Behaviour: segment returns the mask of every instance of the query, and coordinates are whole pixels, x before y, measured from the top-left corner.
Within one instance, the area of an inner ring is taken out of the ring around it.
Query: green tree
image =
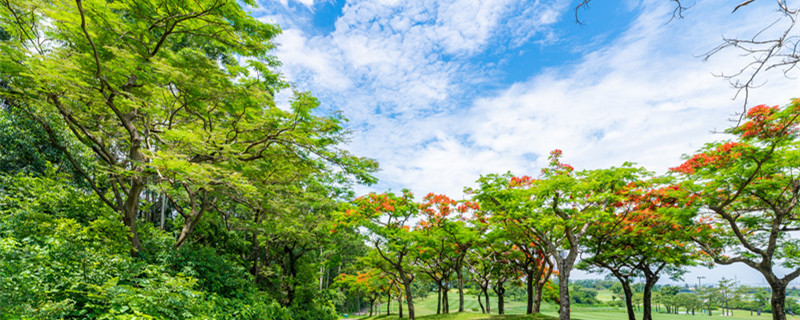
[[[629,319],[635,320],[632,303],[633,292],[631,282],[633,278],[640,277],[645,279],[643,287],[643,319],[652,320],[652,308],[651,303],[652,289],[664,272],[675,278],[683,273],[681,267],[694,264],[694,252],[688,232],[692,223],[693,211],[685,205],[687,198],[687,192],[678,186],[671,185],[671,179],[665,178],[644,179],[633,181],[617,192],[621,196],[614,206],[616,210],[608,219],[593,225],[589,230],[590,237],[584,243],[587,255],[579,267],[589,270],[610,271],[621,283]]]
[[[296,94],[289,111],[276,107],[273,98],[276,92],[287,87],[273,70],[279,63],[268,52],[274,47],[271,41],[280,29],[251,17],[235,2],[203,1],[126,1],[110,3],[96,0],[48,3],[36,0],[3,3],[0,9],[0,26],[12,37],[1,46],[0,62],[7,85],[0,93],[6,103],[24,112],[38,123],[105,204],[117,211],[128,228],[134,253],[143,250],[137,229],[137,217],[142,207],[141,196],[148,190],[161,193],[169,198],[182,217],[182,225],[175,246],[184,244],[202,217],[215,207],[225,189],[248,190],[252,185],[240,170],[251,162],[273,162],[287,156],[295,159],[322,158],[346,167],[353,158],[333,147],[343,139],[342,118],[337,115],[322,117],[311,115],[318,102],[306,93]],[[74,138],[93,151],[98,169],[85,168],[57,134],[60,126],[67,128]]]
[[[510,174],[484,176],[478,182],[480,187],[475,197],[483,209],[490,209],[494,210],[492,217],[493,221],[502,221],[506,219],[530,229],[539,241],[542,247],[553,259],[559,271],[560,319],[566,320],[570,319],[569,277],[592,224],[606,220],[614,211],[613,204],[617,202],[620,196],[617,192],[630,182],[635,181],[645,170],[626,164],[621,167],[575,172],[573,167],[560,161],[562,151],[556,150],[551,153],[549,166],[543,169],[539,180],[528,177],[514,177]]]
[[[410,225],[419,212],[419,205],[414,201],[412,192],[404,189],[402,195],[398,196],[390,192],[379,194],[372,193],[358,198],[353,201],[353,207],[344,212],[345,218],[357,225],[363,226],[368,232],[369,240],[376,250],[370,252],[370,260],[375,267],[380,269],[403,287],[408,308],[409,318],[413,320],[415,315],[412,284],[416,278],[414,263],[419,252],[414,251],[416,246]]]
[[[745,116],[745,123],[725,131],[734,137],[734,141],[721,141],[708,144],[685,162],[672,170],[689,181],[703,210],[698,211],[695,241],[709,260],[721,264],[742,263],[760,272],[772,289],[771,303],[773,319],[785,319],[785,292],[787,284],[800,275],[799,261],[800,240],[791,237],[788,233],[800,229],[796,204],[800,196],[800,178],[796,169],[800,164],[800,153],[798,135],[798,124],[800,120],[800,100],[795,100],[784,108],[760,105],[750,109]],[[790,270],[782,276],[776,275],[775,268],[780,265]]]

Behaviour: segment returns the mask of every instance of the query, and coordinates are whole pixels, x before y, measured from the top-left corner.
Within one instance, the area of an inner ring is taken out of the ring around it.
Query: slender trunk
[[[498,303],[497,301],[498,309],[498,314],[502,315],[505,314],[504,305],[504,294],[506,290],[503,286],[503,282],[498,282],[498,284],[493,289],[494,291],[497,295]]]
[[[128,196],[124,203],[122,208],[123,214],[123,221],[130,231],[130,235],[127,236],[133,247],[131,251],[131,256],[137,256],[142,249],[142,245],[139,239],[137,230],[136,221],[138,214],[139,198],[141,192],[145,186],[144,182],[143,182],[138,179],[132,179],[132,180]]]
[[[534,278],[534,270],[529,269],[526,274],[527,290],[527,305],[526,314],[533,314],[534,298],[534,282],[536,281]]]
[[[184,224],[175,245],[174,244],[175,248],[179,248],[184,245],[189,236],[202,217],[205,210],[191,211],[185,218]]]
[[[482,288],[481,292],[480,290],[477,297],[477,300],[481,309],[481,313],[485,314],[486,312],[486,311],[483,304],[482,299],[482,292],[483,294]]]
[[[543,288],[548,283],[549,279],[552,274],[552,268],[549,263],[542,263],[542,268],[535,282],[535,295],[534,300],[533,313],[540,313],[540,309],[542,300]]]
[[[161,202],[160,219],[160,229],[163,230],[164,230],[165,224],[165,220],[166,200],[166,195],[162,195],[161,199],[162,203]]]
[[[620,281],[622,284],[623,289],[625,297],[626,308],[629,320],[636,320],[635,313],[634,314],[633,304],[632,300],[633,294],[632,290],[628,281],[622,281],[620,278]]]
[[[442,298],[442,310],[444,314],[448,314],[449,312],[449,299],[448,294],[449,288],[447,288],[447,284],[446,283],[443,287]]]
[[[459,297],[459,308],[458,312],[464,312],[464,292],[463,287],[464,281],[463,277],[462,268],[460,265],[457,270],[458,287]]]
[[[442,295],[442,288],[441,284],[438,284],[437,301],[437,309],[436,314],[441,314]]]
[[[386,316],[390,315],[390,311],[391,297],[391,293],[389,293],[388,295],[387,302]]]
[[[533,313],[540,313],[540,309],[542,301],[543,287],[546,282],[543,282],[540,284],[537,282],[535,289],[534,299],[533,304]]]
[[[412,289],[411,285],[412,281],[411,279],[408,279],[408,277],[404,275],[404,285],[406,293],[406,302],[408,309],[409,320],[414,320],[415,318],[414,306],[413,304]],[[402,304],[401,306],[401,311],[402,309]]]
[[[373,314],[374,300],[375,299],[371,300],[370,301],[369,316],[371,317]]]
[[[398,300],[399,314],[399,318],[402,319],[403,317],[403,309],[402,298],[402,294],[398,296]],[[410,316],[410,319],[412,319],[414,318]]]
[[[488,292],[489,288],[489,285],[487,285],[484,289],[485,301],[487,312],[487,314],[491,314],[491,306]]]

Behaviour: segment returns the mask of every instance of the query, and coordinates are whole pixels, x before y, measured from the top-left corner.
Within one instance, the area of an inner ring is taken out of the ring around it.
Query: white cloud
[[[457,195],[482,174],[508,170],[535,175],[546,160],[546,154],[555,147],[565,150],[565,159],[579,168],[597,168],[633,161],[660,173],[680,162],[680,154],[689,153],[716,137],[709,131],[728,127],[727,117],[740,109],[740,101],[729,100],[734,94],[724,81],[711,75],[742,64],[734,52],[718,55],[707,64],[695,57],[718,44],[721,35],[751,34],[771,13],[772,7],[755,7],[732,19],[721,0],[699,3],[686,13],[686,19],[667,22],[673,9],[667,1],[650,1],[641,5],[643,13],[624,34],[607,47],[582,47],[587,54],[577,63],[554,67],[528,80],[476,99],[475,84],[493,81],[486,67],[471,64],[470,57],[500,45],[511,49],[535,38],[553,37],[550,27],[572,9],[564,1],[538,2],[527,6],[510,0],[487,2],[454,0],[445,2],[361,1],[346,4],[331,34],[312,35],[290,27],[280,36],[278,56],[288,79],[319,96],[324,105],[344,110],[354,132],[350,149],[357,154],[380,160],[382,183],[375,189],[408,187],[420,195],[432,191]],[[779,78],[770,81],[770,85],[756,91],[752,101],[781,104],[798,95],[796,83]]]
[[[711,74],[735,71],[745,61],[735,52],[724,52],[705,63],[696,57],[720,43],[721,35],[732,36],[751,35],[774,16],[773,4],[757,2],[732,16],[724,0],[700,1],[685,13],[686,19],[668,22],[673,9],[670,1],[625,2],[629,9],[643,12],[625,33],[605,47],[597,47],[598,42],[570,44],[586,55],[577,62],[550,68],[526,81],[491,91],[474,92],[476,85],[494,81],[491,69],[503,61],[487,66],[476,65],[470,58],[498,47],[512,49],[533,41],[555,43],[559,41],[551,27],[572,9],[566,1],[524,3],[508,0],[489,1],[361,1],[346,4],[331,33],[321,34],[300,31],[304,23],[282,22],[290,17],[276,19],[285,29],[277,55],[284,64],[283,73],[302,90],[312,90],[325,106],[341,109],[350,120],[353,136],[349,148],[358,155],[376,158],[381,163],[380,184],[371,188],[358,187],[359,192],[407,188],[422,196],[429,192],[446,193],[458,198],[463,187],[472,185],[479,175],[509,171],[535,175],[546,162],[546,154],[555,147],[564,150],[565,159],[579,169],[605,167],[631,160],[659,173],[680,163],[680,154],[691,153],[708,141],[725,138],[710,132],[730,127],[730,114],[741,110],[741,100],[732,101],[733,92],[723,80]],[[769,75],[767,85],[753,92],[752,103],[785,104],[790,97],[800,97],[800,81]]]

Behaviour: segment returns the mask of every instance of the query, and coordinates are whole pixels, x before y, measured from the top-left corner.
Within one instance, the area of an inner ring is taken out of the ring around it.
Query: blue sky
[[[732,15],[731,1],[707,0],[693,3],[683,19],[671,20],[673,1],[596,0],[579,12],[583,25],[576,24],[573,10],[578,1],[454,0],[439,1],[393,0],[352,1],[334,0],[259,0],[259,7],[249,9],[262,21],[279,24],[284,31],[276,40],[282,75],[299,90],[310,91],[321,100],[324,110],[341,110],[350,121],[348,127],[353,133],[347,148],[356,154],[380,161],[379,185],[359,188],[358,192],[410,189],[417,194],[444,193],[457,197],[482,174],[502,172],[535,175],[545,163],[549,150],[562,148],[565,160],[579,169],[601,168],[633,161],[659,174],[680,163],[682,154],[690,153],[709,141],[726,138],[711,132],[729,127],[732,113],[742,110],[742,99],[733,100],[735,92],[726,81],[712,75],[734,72],[750,59],[727,50],[705,61],[697,57],[721,43],[723,37],[751,36],[777,17],[774,2],[757,1]],[[759,82],[765,85],[752,93],[751,101],[772,105],[788,103],[790,98],[800,96],[796,69],[788,80],[780,72],[764,73]],[[761,277],[743,267],[709,270],[694,269],[686,278],[689,283],[702,273],[712,281],[737,274],[742,282],[757,284]],[[283,92],[278,102],[286,105],[291,93]]]

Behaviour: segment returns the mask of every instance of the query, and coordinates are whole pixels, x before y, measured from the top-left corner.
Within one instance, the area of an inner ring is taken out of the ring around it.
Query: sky
[[[482,175],[508,172],[535,176],[546,163],[550,150],[563,149],[563,160],[579,170],[609,167],[631,161],[661,175],[681,162],[681,155],[692,153],[705,143],[727,138],[718,132],[729,127],[745,102],[719,74],[732,74],[751,60],[734,50],[722,51],[705,61],[701,56],[721,43],[724,37],[750,37],[779,17],[773,1],[756,1],[732,14],[731,1],[707,0],[688,3],[682,19],[673,19],[674,1],[594,0],[586,10],[578,10],[579,25],[574,9],[579,1],[453,0],[433,1],[415,0],[258,0],[258,7],[247,8],[261,21],[279,24],[284,32],[277,37],[275,54],[283,64],[280,71],[296,90],[309,91],[320,99],[322,112],[340,111],[349,119],[350,141],[345,147],[355,154],[379,161],[378,185],[357,187],[357,193],[409,190],[418,195],[440,192],[457,198]],[[759,77],[759,88],[750,92],[750,104],[784,105],[800,95],[797,69],[787,75],[775,69]],[[706,276],[703,282],[736,277],[744,284],[762,284],[761,276],[744,266],[712,269],[694,268],[683,279],[694,284],[697,276]],[[280,93],[278,104],[288,105],[292,92]],[[600,277],[578,273],[575,278]],[[779,24],[763,36],[781,29]]]

